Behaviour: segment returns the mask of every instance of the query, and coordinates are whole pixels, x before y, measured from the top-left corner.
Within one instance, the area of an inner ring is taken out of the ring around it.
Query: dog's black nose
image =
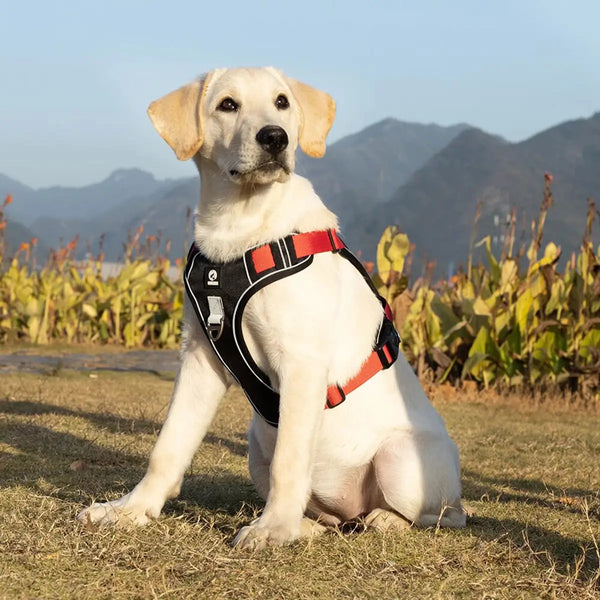
[[[256,140],[265,151],[274,156],[285,149],[288,145],[289,140],[286,132],[282,127],[270,125],[260,129],[256,136]]]

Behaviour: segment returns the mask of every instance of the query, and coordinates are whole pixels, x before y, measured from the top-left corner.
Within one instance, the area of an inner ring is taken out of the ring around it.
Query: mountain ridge
[[[504,224],[513,207],[517,207],[520,223],[528,229],[532,219],[537,218],[543,194],[544,173],[553,174],[554,205],[547,215],[544,241],[552,240],[562,246],[565,256],[577,248],[584,230],[587,211],[587,198],[600,192],[600,113],[595,113],[592,117],[565,122],[538,133],[521,142],[511,143],[474,128],[460,134],[401,186],[386,203],[377,207],[369,217],[368,231],[363,227],[350,232],[350,237],[371,248],[376,241],[374,233],[392,222],[398,224],[415,244],[422,257],[438,259],[442,272],[467,261],[470,234],[478,201],[482,203],[478,240],[488,234],[497,238],[496,251],[500,250]],[[423,215],[427,215],[427,227],[422,226]]]
[[[82,240],[91,239],[93,244],[104,233],[105,250],[111,259],[117,259],[128,230],[135,230],[139,224],[144,224],[147,232],[162,231],[162,237],[175,240],[183,234],[188,207],[196,208],[199,188],[198,178],[158,181],[153,176],[138,169],[124,169],[112,173],[100,182],[77,188],[52,187],[30,192],[26,198],[17,198],[8,215],[35,229],[48,245],[53,246],[72,238],[76,230]],[[458,133],[470,126],[463,124],[446,127],[433,124],[424,125],[404,122],[389,117],[330,145],[323,160],[310,159],[299,152],[296,171],[309,179],[330,208],[339,214],[342,225],[353,220],[363,208],[385,200],[413,171],[424,163]],[[136,190],[134,183],[141,180],[143,191]],[[102,195],[112,197],[110,202],[98,200]],[[80,193],[80,205],[74,206],[76,194]],[[33,208],[36,192],[38,200],[37,210]],[[55,197],[61,194],[65,196],[59,202]]]
[[[323,159],[315,160],[298,153],[297,172],[308,178],[324,201],[340,218],[342,233],[352,249],[363,251],[363,259],[373,259],[378,239],[386,225],[396,223],[408,234],[422,260],[437,259],[442,274],[466,261],[470,234],[477,201],[483,202],[478,236],[491,235],[498,249],[507,215],[517,206],[520,218],[527,223],[537,216],[542,195],[544,171],[553,172],[555,203],[547,219],[546,238],[562,244],[567,252],[579,243],[587,210],[586,200],[600,189],[600,111],[589,117],[563,122],[516,143],[465,124],[447,127],[409,123],[390,118],[375,123],[330,145]],[[26,205],[28,220],[23,221],[50,247],[60,238],[67,242],[76,233],[95,242],[104,233],[106,256],[117,260],[128,232],[144,223],[146,235],[162,230],[162,240],[171,239],[178,254],[183,247],[186,215],[198,205],[199,177],[160,180],[140,169],[119,169],[100,182],[79,188],[55,187],[37,191],[0,174],[0,195],[7,182],[16,184],[15,202],[6,210],[10,218],[19,220],[13,206]],[[55,204],[49,202],[48,196],[66,190],[69,198]],[[88,206],[72,210],[78,189]],[[44,215],[31,210],[38,192],[38,204],[51,214]],[[86,217],[85,211],[93,210],[93,217]],[[28,194],[30,198],[26,203],[21,196]]]

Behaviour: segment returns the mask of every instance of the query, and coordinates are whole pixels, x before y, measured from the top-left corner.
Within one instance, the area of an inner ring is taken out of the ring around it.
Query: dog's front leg
[[[115,501],[94,504],[79,514],[79,520],[108,524],[129,524],[142,525],[159,515],[166,500],[178,494],[185,471],[188,467],[214,416],[219,403],[227,388],[227,380],[224,370],[206,343],[192,344],[185,350],[166,419],[150,458],[148,469],[144,477],[130,493]]]
[[[234,540],[234,546],[251,549],[260,549],[270,545],[282,545],[300,537],[303,516],[311,491],[311,473],[315,446],[321,421],[326,394],[326,370],[313,360],[300,362],[295,360],[293,365],[282,369],[283,374],[280,392],[280,417],[276,445],[270,469],[270,487],[265,508],[261,517],[250,525],[242,528]]]

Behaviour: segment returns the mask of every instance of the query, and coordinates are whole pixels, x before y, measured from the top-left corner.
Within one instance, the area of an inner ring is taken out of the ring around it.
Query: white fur
[[[343,404],[329,411],[323,409],[328,384],[345,382],[357,372],[372,348],[381,319],[381,306],[360,275],[348,262],[334,253],[317,254],[311,267],[263,288],[248,302],[242,328],[250,351],[281,395],[279,428],[273,428],[256,415],[249,430],[250,474],[267,503],[261,517],[238,533],[234,543],[240,547],[255,548],[290,542],[306,532],[305,514],[326,523],[338,523],[372,513],[367,523],[397,523],[397,514],[414,525],[464,527],[466,517],[460,503],[460,481],[458,451],[402,353],[393,368],[381,372],[350,394]],[[292,84],[279,72],[269,68],[214,71],[201,105],[203,142],[194,158],[203,179],[194,240],[207,257],[222,261],[237,259],[248,249],[292,233],[335,228],[338,220],[323,204],[308,181],[292,173],[304,109],[294,96]],[[142,524],[159,515],[165,500],[178,494],[185,471],[203,437],[232,378],[216,358],[190,307],[186,302],[181,369],[176,382],[167,418],[153,451],[147,473],[133,491],[117,501],[91,505],[79,517],[104,524],[124,520]],[[263,172],[264,153],[254,139],[260,127],[277,124],[285,129],[291,142],[281,158],[282,168]],[[237,112],[222,112],[216,108],[223,97],[231,97],[241,105]],[[290,109],[278,111],[273,101],[282,92],[290,99]]]

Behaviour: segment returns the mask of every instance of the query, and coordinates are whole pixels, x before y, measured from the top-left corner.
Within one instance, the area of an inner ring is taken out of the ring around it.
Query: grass
[[[531,406],[522,398],[499,399],[473,395],[470,401],[459,401],[437,388],[434,399],[462,453],[464,496],[475,513],[464,530],[411,530],[401,533],[362,532],[360,525],[312,540],[254,554],[233,550],[229,545],[237,529],[254,517],[262,506],[247,476],[245,429],[251,412],[238,389],[229,393],[208,436],[193,462],[179,498],[168,503],[161,519],[137,531],[78,525],[74,515],[93,500],[119,497],[140,479],[167,408],[173,377],[139,373],[81,373],[63,370],[54,375],[7,374],[0,376],[0,598],[278,598],[578,598],[600,598],[599,542],[600,538],[600,433],[595,412],[568,409],[558,403]]]

